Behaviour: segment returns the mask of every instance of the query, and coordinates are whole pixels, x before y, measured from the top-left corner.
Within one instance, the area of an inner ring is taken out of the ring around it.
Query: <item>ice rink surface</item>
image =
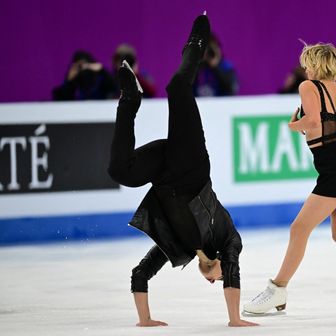
[[[4,247],[0,249],[0,336],[24,336],[89,335],[96,336],[188,335],[256,335],[260,336],[296,335],[315,336],[336,334],[336,272],[335,268],[336,246],[332,240],[329,225],[324,225],[314,231],[310,239],[305,258],[289,286],[289,293],[286,314],[244,318],[262,324],[258,327],[240,328],[227,328],[227,314],[221,281],[212,285],[202,278],[197,269],[196,259],[183,270],[179,268],[173,269],[169,263],[150,281],[150,302],[153,318],[168,322],[169,327],[147,328],[135,327],[137,317],[130,289],[130,273],[152,244],[148,238],[136,238],[126,240],[97,242],[71,243],[48,245]],[[287,245],[288,235],[288,228],[251,231],[241,231],[244,247],[241,257],[242,303],[246,302],[264,289],[267,284],[267,279],[274,276],[279,267]]]

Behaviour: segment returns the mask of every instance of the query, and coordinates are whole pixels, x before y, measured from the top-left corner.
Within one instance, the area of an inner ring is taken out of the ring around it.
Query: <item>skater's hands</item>
[[[230,321],[228,324],[229,327],[244,327],[259,326],[259,324],[247,321],[240,319],[236,321]]]
[[[300,112],[300,108],[298,107],[297,109],[292,115],[288,124],[288,127],[293,131],[298,131],[295,128],[294,126],[293,128],[293,123],[294,123],[298,121],[299,121],[299,120],[298,116]],[[305,135],[305,132],[301,130],[302,131],[299,131],[301,134]]]
[[[141,327],[149,327],[164,326],[168,326],[168,324],[164,322],[160,321],[152,320],[153,319],[149,319],[145,321],[140,321],[140,322],[136,324],[136,326]]]
[[[295,122],[299,120],[298,115],[300,112],[300,107],[298,107],[295,112],[291,115],[290,122]]]

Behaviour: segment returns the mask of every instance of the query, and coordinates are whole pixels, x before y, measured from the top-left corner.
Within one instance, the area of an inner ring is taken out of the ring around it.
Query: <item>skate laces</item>
[[[252,301],[253,302],[259,304],[265,303],[265,302],[269,301],[274,293],[274,290],[268,287],[267,286],[266,290],[265,290],[256,296]]]

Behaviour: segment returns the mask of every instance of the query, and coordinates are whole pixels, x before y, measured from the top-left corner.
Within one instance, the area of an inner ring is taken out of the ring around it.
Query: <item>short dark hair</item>
[[[81,60],[87,61],[89,63],[94,63],[95,61],[94,57],[88,52],[83,50],[78,50],[73,54],[72,61],[73,62],[77,62]]]

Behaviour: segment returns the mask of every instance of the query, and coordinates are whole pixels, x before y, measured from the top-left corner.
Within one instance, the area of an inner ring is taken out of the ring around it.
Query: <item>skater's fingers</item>
[[[257,323],[247,321],[243,320],[242,321],[244,322],[245,326],[259,326],[259,324]]]
[[[256,323],[243,320],[240,320],[235,322],[230,322],[229,321],[228,326],[233,327],[245,327],[254,326],[258,326],[260,325]]]
[[[160,321],[159,321],[161,326],[168,326],[168,324],[164,322]]]

